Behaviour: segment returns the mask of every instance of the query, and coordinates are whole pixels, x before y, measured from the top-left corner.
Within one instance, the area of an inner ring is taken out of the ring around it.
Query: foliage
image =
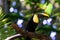
[[[22,19],[27,22],[28,22],[32,15],[35,14],[46,14],[50,16],[47,18],[45,17],[43,18],[39,18],[40,23],[39,24],[36,29],[36,32],[47,35],[50,35],[51,31],[53,31],[59,33],[60,33],[60,1],[59,0],[55,0],[55,3],[51,3],[51,1],[47,0],[44,1],[46,2],[42,3],[42,0],[27,0],[23,1],[25,2],[24,8],[21,4],[22,4],[22,2],[17,0],[18,1],[14,0],[9,1],[11,2],[10,7],[13,7],[15,9],[13,10],[17,9],[17,13],[16,10],[15,12],[13,11],[8,13],[8,14],[3,11],[1,7],[0,10],[0,39],[3,40],[8,37],[12,35],[18,33],[9,25],[12,23],[17,23],[18,18],[19,19]],[[50,22],[52,24],[48,24],[50,23],[47,24],[48,23],[44,24],[43,25],[43,21],[46,20],[47,20],[47,23],[48,21],[49,18],[51,18],[53,20]],[[28,3],[30,8],[31,9],[27,9],[26,7]],[[16,2],[16,5],[14,6],[11,4],[14,2]],[[24,16],[19,15],[22,13]],[[57,5],[58,5],[58,7],[54,6]],[[56,26],[56,28],[52,27],[55,26]],[[55,4],[56,3],[58,4]],[[20,5],[19,6],[19,4],[20,4]],[[9,10],[10,12],[10,9]],[[23,30],[24,30],[24,29],[23,28]],[[4,37],[4,35],[5,35],[5,36]]]

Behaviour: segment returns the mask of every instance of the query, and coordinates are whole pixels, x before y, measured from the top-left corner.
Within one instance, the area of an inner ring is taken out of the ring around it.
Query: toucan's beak
[[[39,18],[44,17],[49,17],[49,15],[44,13],[45,14],[38,14],[38,16]]]
[[[41,14],[44,16],[49,17],[49,15],[47,14]]]
[[[33,19],[34,24],[35,23],[39,23],[39,18],[37,14],[34,14]]]
[[[34,14],[33,19],[34,24],[35,23],[39,23],[39,18],[48,17],[50,16],[47,14]]]

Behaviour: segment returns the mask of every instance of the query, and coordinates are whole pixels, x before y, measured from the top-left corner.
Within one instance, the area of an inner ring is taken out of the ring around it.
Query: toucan
[[[39,23],[39,18],[48,17],[50,15],[44,14],[33,14],[33,15],[29,21],[26,27],[26,30],[29,32],[35,32],[35,30],[37,26]],[[26,36],[26,40],[31,40],[31,38],[27,37]]]

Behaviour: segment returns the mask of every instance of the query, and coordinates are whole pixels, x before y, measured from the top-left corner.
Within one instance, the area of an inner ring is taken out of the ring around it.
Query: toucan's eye
[[[37,14],[34,14],[33,19],[34,24],[35,23],[39,23],[38,17]]]

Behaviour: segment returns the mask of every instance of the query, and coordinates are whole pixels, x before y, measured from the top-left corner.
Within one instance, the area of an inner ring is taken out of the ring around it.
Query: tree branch
[[[48,36],[41,34],[29,32],[27,32],[17,26],[18,25],[13,23],[11,26],[20,34],[24,36],[27,36],[31,38],[36,38],[42,40],[50,40],[52,39]]]
[[[22,37],[22,35],[20,34],[16,34],[11,36],[6,38],[5,40],[14,40],[14,39]]]

